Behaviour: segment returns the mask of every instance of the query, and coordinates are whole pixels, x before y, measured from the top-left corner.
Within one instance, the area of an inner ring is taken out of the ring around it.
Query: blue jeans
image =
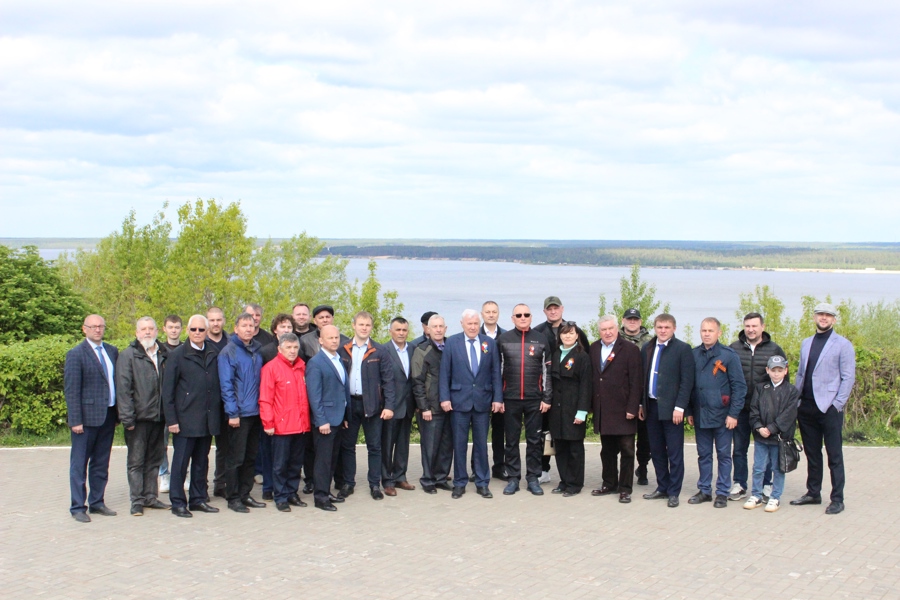
[[[726,496],[730,493],[732,464],[732,431],[723,425],[716,428],[696,428],[695,433],[698,455],[699,478],[697,486],[699,490],[707,494],[711,494],[713,455],[713,446],[714,444],[718,461],[715,496]]]
[[[164,427],[163,440],[164,438],[162,463],[160,465],[158,473],[160,477],[170,475],[168,455],[168,449],[170,434],[168,427]]]
[[[751,428],[749,420],[749,410],[742,410],[738,418],[738,423],[736,427],[733,431],[733,481],[741,485],[742,489],[750,489],[748,483],[752,483],[752,480],[748,480],[749,472],[748,457],[748,453],[751,436]],[[764,485],[772,485],[772,470],[767,468],[764,478]]]
[[[778,465],[778,452],[779,448],[778,444],[772,444],[754,443],[754,455],[752,495],[761,498],[763,494],[763,488],[764,474],[770,470],[773,474],[773,487],[771,498],[780,499],[783,491],[785,479],[785,473],[781,472]]]

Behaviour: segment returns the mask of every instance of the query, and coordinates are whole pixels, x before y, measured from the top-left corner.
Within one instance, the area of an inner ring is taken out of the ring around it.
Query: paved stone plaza
[[[523,491],[511,497],[502,496],[502,481],[492,480],[493,500],[480,499],[471,483],[464,498],[452,500],[448,491],[432,496],[420,491],[418,467],[409,474],[419,489],[375,502],[361,489],[333,514],[310,507],[279,514],[272,504],[249,514],[233,514],[218,497],[212,503],[223,512],[180,520],[166,511],[147,511],[143,517],[129,517],[124,448],[114,448],[106,503],[120,514],[112,518],[95,515],[91,524],[78,524],[68,515],[68,449],[0,449],[0,574],[4,598],[116,599],[267,598],[461,598],[492,597],[508,599],[579,598],[765,598],[769,599],[900,598],[900,497],[897,484],[900,449],[845,448],[847,510],[838,516],[825,516],[823,506],[790,507],[786,502],[804,492],[805,466],[789,475],[782,509],[775,514],[743,510],[737,501],[722,509],[687,505],[697,477],[695,447],[686,447],[688,467],[681,507],[669,510],[663,501],[644,501],[639,495],[649,490],[636,485],[633,503],[621,506],[614,496],[591,498],[589,488],[599,486],[599,445],[588,446],[586,491],[570,499],[548,493],[539,498]],[[357,456],[364,481],[365,448],[360,446]],[[418,445],[411,448],[411,464],[419,463]]]

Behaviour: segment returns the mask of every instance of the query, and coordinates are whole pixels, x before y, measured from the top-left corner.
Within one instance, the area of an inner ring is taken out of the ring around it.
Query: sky
[[[612,239],[897,242],[900,207],[900,7],[896,0],[612,1],[302,2],[232,1],[77,2],[0,1],[0,237],[102,237],[117,229],[132,208],[144,224],[168,201],[174,221],[174,207],[200,197],[241,203],[251,236],[289,237],[303,231],[322,238]]]

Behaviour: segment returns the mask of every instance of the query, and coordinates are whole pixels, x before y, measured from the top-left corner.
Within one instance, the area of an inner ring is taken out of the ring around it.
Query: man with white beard
[[[127,477],[130,491],[131,515],[141,517],[144,508],[169,509],[170,505],[158,500],[157,472],[163,459],[165,449],[163,433],[164,425],[160,388],[168,351],[166,347],[157,343],[157,325],[152,317],[146,316],[138,320],[136,326],[136,340],[119,354],[115,368],[116,390],[116,401],[119,419],[123,425],[127,452]]]

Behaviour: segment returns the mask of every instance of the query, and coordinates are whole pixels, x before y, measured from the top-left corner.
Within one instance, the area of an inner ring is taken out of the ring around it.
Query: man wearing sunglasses
[[[553,350],[554,341],[544,334],[531,328],[532,317],[529,307],[523,303],[513,307],[512,318],[514,328],[498,337],[497,342],[501,354],[505,426],[505,448],[508,483],[503,493],[510,496],[518,491],[521,477],[521,461],[519,442],[523,421],[526,435],[526,477],[528,490],[535,495],[543,495],[539,480],[541,476],[542,460],[541,428],[542,416],[551,407],[552,393],[549,372]]]

